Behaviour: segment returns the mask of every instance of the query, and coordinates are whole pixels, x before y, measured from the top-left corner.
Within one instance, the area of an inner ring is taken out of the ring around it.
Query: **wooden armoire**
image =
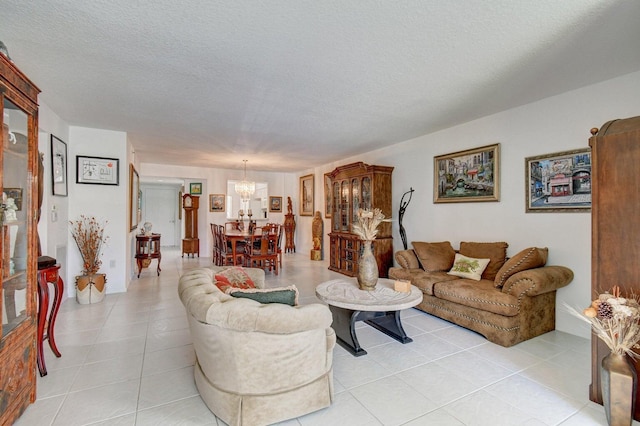
[[[599,129],[593,129],[589,143],[591,147],[592,159],[592,296],[611,289],[615,285],[620,286],[623,295],[640,294],[640,275],[638,268],[640,261],[640,116],[631,118],[609,121]],[[592,336],[592,381],[589,392],[590,400],[602,404],[602,399],[599,369],[602,359],[610,351],[599,338]],[[640,401],[636,392],[635,419],[640,421]],[[640,377],[639,362],[634,363]]]
[[[0,304],[0,425],[11,425],[35,398],[36,374],[36,281],[37,233],[36,226],[38,206],[38,153],[37,149],[38,115],[37,97],[40,90],[4,55],[0,53],[0,126],[2,130],[0,138],[0,184],[3,198],[0,204],[1,243],[0,248],[0,293],[2,297]]]
[[[330,173],[331,185],[332,210],[329,254],[330,265],[328,269],[350,276],[356,276],[358,271],[358,263],[362,250],[362,245],[359,237],[352,233],[352,225],[357,218],[358,209],[371,210],[378,207],[387,218],[391,218],[392,212],[392,175],[393,167],[366,164],[362,162],[358,162],[338,167]],[[392,230],[390,221],[379,224],[377,237],[373,244],[374,255],[376,259],[380,277],[387,277],[389,268],[393,265],[393,255]]]

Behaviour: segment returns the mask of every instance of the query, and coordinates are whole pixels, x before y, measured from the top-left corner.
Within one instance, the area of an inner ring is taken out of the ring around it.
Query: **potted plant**
[[[92,217],[81,215],[79,220],[70,221],[70,232],[80,252],[83,262],[83,268],[82,275],[76,277],[76,298],[79,304],[97,303],[103,300],[105,294],[106,274],[98,273],[102,263],[101,258],[101,251],[103,244],[107,242],[108,238],[104,233],[106,222],[101,222],[93,216]]]

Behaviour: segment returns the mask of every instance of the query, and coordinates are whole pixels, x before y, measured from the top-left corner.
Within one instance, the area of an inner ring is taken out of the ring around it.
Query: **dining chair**
[[[254,234],[251,234],[249,242],[246,247],[245,254],[245,266],[250,267],[255,267],[263,269],[273,270],[276,275],[278,274],[278,261],[276,248],[277,240],[277,234],[271,234],[267,228],[261,228],[258,230],[254,230]]]

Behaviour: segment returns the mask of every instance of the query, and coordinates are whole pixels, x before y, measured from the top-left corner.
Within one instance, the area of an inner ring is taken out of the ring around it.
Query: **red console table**
[[[54,330],[57,314],[61,304],[64,287],[63,281],[59,276],[60,263],[56,265],[44,268],[38,270],[38,313],[37,336],[37,364],[40,375],[43,376],[47,375],[43,351],[43,340],[47,339],[52,350],[56,357],[62,357],[55,343]],[[47,315],[49,308],[49,283],[53,283],[54,291],[54,297],[52,307],[47,319]],[[45,336],[45,326],[48,331]]]

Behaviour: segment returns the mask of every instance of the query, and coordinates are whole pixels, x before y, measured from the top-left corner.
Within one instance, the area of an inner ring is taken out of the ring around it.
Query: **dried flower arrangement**
[[[634,350],[640,348],[640,305],[636,296],[627,298],[621,297],[619,286],[614,286],[610,293],[606,292],[600,295],[581,313],[565,304],[570,313],[590,324],[594,333],[610,348],[611,352],[621,355],[626,354],[634,358],[640,358],[639,354]]]
[[[376,208],[372,211],[359,209],[357,215],[357,219],[352,226],[352,232],[365,241],[371,241],[375,240],[378,231],[377,227],[381,222],[385,221],[385,217],[380,208]]]
[[[92,216],[90,217],[81,215],[79,220],[69,222],[71,226],[70,231],[72,236],[75,241],[83,260],[83,274],[88,275],[92,275],[98,272],[102,263],[101,258],[100,260],[102,245],[107,242],[108,237],[104,235],[105,226],[107,221],[101,222]]]

